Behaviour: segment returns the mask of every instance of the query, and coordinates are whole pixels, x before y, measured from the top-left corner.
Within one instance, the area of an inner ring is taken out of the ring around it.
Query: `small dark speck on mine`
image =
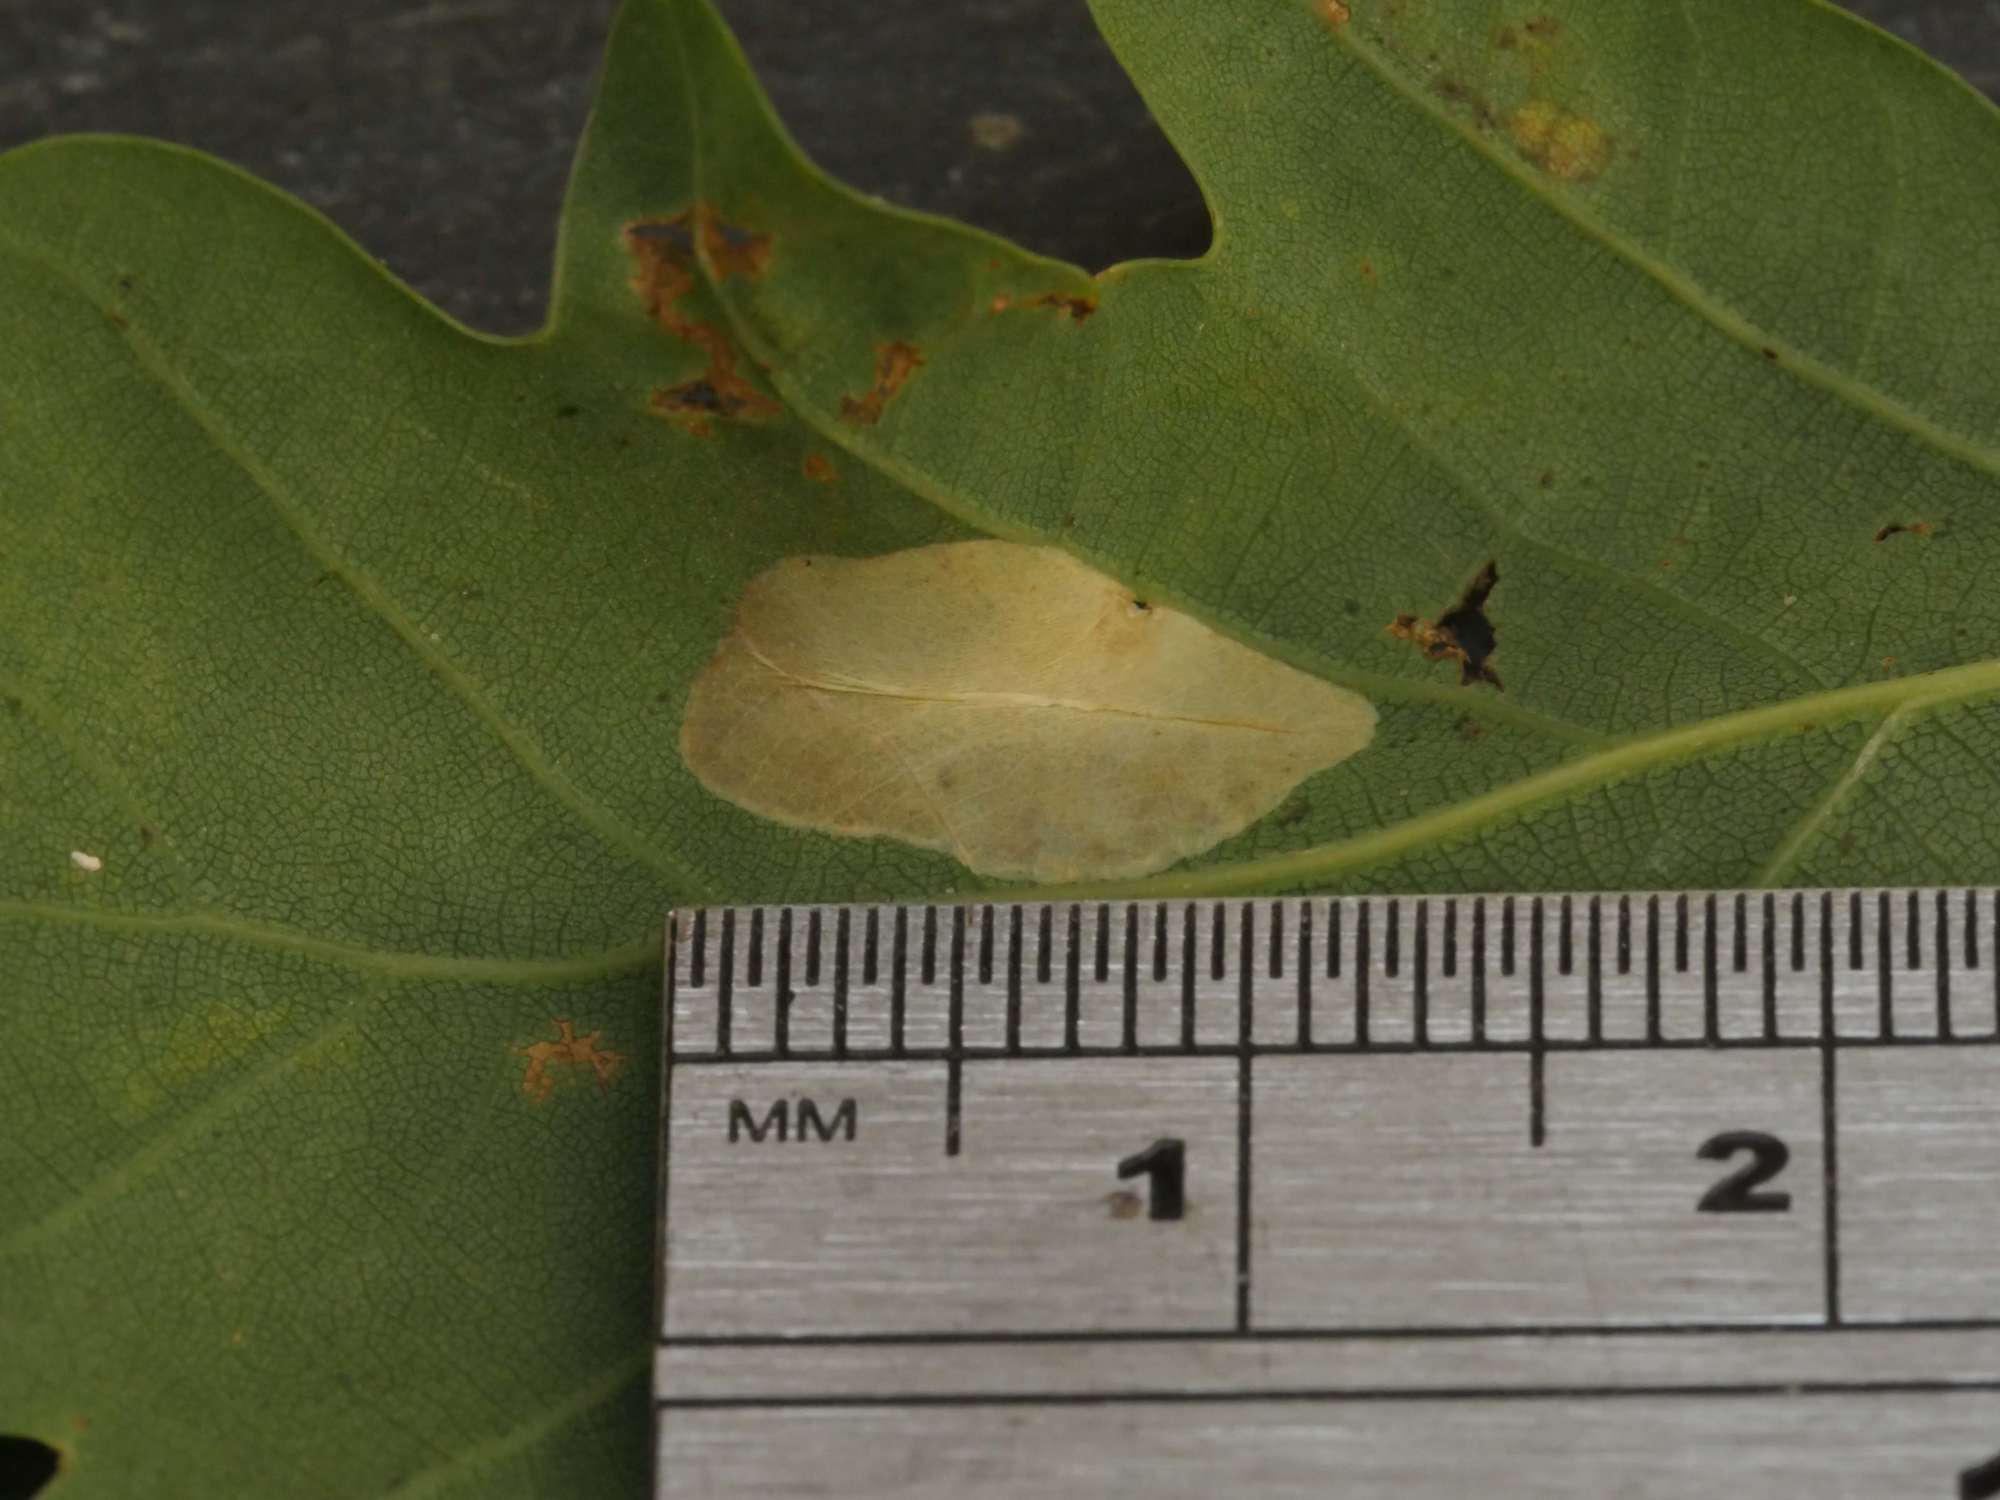
[[[564,404],[556,408],[555,417],[562,419],[574,418],[579,415],[582,407],[574,404]]]
[[[1343,612],[1350,617],[1358,616],[1361,608],[1358,600],[1350,598],[1343,601],[1342,606]]]

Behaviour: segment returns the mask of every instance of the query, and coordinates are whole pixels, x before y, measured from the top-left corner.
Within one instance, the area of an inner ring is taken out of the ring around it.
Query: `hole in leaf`
[[[51,1446],[27,1436],[0,1434],[0,1500],[26,1500],[40,1493],[59,1470],[61,1459],[59,1451]]]

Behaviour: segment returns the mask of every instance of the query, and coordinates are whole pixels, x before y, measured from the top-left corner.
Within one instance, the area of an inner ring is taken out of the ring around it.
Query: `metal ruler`
[[[676,913],[669,926],[656,1492],[665,1497],[1377,1497],[1503,1496],[1702,1500],[1718,1495],[1986,1499],[2000,1483],[2000,893],[1957,889],[711,909]]]

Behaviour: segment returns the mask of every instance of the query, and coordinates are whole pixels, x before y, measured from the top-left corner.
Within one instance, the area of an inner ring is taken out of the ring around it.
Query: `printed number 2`
[[[1177,1138],[1160,1138],[1144,1150],[1120,1161],[1117,1167],[1117,1177],[1124,1181],[1144,1174],[1148,1179],[1148,1218],[1162,1221],[1179,1220],[1183,1217],[1185,1204],[1185,1142]]]
[[[1715,1213],[1784,1212],[1790,1209],[1792,1200],[1789,1191],[1759,1191],[1785,1168],[1790,1158],[1789,1148],[1777,1136],[1755,1131],[1728,1131],[1712,1136],[1699,1147],[1696,1155],[1702,1160],[1725,1161],[1741,1152],[1750,1152],[1751,1160],[1710,1188],[1697,1203],[1698,1211]]]

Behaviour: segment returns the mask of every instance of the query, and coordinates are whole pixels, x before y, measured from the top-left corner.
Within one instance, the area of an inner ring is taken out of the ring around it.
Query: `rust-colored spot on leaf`
[[[1315,10],[1322,22],[1330,28],[1336,29],[1346,26],[1352,19],[1351,7],[1342,0],[1317,0]]]
[[[708,367],[697,377],[654,392],[648,403],[653,411],[673,420],[695,436],[711,436],[712,418],[757,419],[776,415],[779,404],[737,372],[737,351],[726,333],[716,325],[687,317],[681,302],[696,286],[694,222],[701,222],[706,241],[711,221],[698,211],[660,220],[641,221],[626,226],[625,242],[636,266],[632,284],[650,318],[669,334],[703,353]],[[739,275],[754,275],[768,253],[768,237],[749,237],[766,242],[763,249],[722,241]]]
[[[1002,293],[994,296],[987,307],[990,314],[997,314],[1005,311],[1011,306],[1012,298],[1008,294]]]
[[[875,381],[870,390],[860,397],[843,396],[841,403],[841,414],[844,420],[861,425],[873,425],[880,420],[887,402],[893,398],[914,371],[924,363],[923,354],[913,345],[899,340],[878,346]]]
[[[1873,540],[1879,544],[1896,535],[1903,534],[1925,537],[1932,535],[1934,528],[1932,523],[1924,521],[1914,522],[1891,522],[1886,524],[1875,533]]]
[[[1510,117],[1507,125],[1514,141],[1525,156],[1552,175],[1566,181],[1589,181],[1601,173],[1611,157],[1611,140],[1597,123],[1548,99],[1530,100]]]
[[[601,1030],[578,1037],[570,1020],[558,1019],[554,1023],[558,1033],[556,1038],[513,1048],[514,1053],[529,1060],[522,1079],[522,1091],[534,1102],[543,1102],[552,1094],[555,1084],[550,1070],[555,1067],[587,1067],[593,1072],[599,1092],[603,1092],[628,1059],[626,1055],[599,1047]]]
[[[1377,273],[1371,259],[1362,259],[1359,268],[1360,274],[1364,280],[1372,284],[1377,281]]]
[[[814,452],[806,454],[801,468],[806,478],[821,483],[834,483],[837,477],[834,467],[829,459],[823,454]]]
[[[1562,29],[1560,21],[1550,16],[1542,15],[1530,18],[1524,24],[1524,28],[1530,35],[1546,39],[1556,36]]]
[[[1484,681],[1501,690],[1501,680],[1490,664],[1490,658],[1497,647],[1496,629],[1485,614],[1484,604],[1498,581],[1496,564],[1490,560],[1483,566],[1456,603],[1433,623],[1412,614],[1398,614],[1388,627],[1391,636],[1415,644],[1428,660],[1454,659],[1460,663],[1462,686]]]
[[[735,275],[750,280],[760,277],[766,269],[771,255],[771,236],[767,233],[754,232],[726,221],[709,205],[697,204],[695,214],[700,233],[701,256],[716,278],[721,281]]]
[[[1027,305],[1033,307],[1052,307],[1067,312],[1074,321],[1081,322],[1089,318],[1097,309],[1097,301],[1085,296],[1060,293],[1047,293],[1031,298]]]

